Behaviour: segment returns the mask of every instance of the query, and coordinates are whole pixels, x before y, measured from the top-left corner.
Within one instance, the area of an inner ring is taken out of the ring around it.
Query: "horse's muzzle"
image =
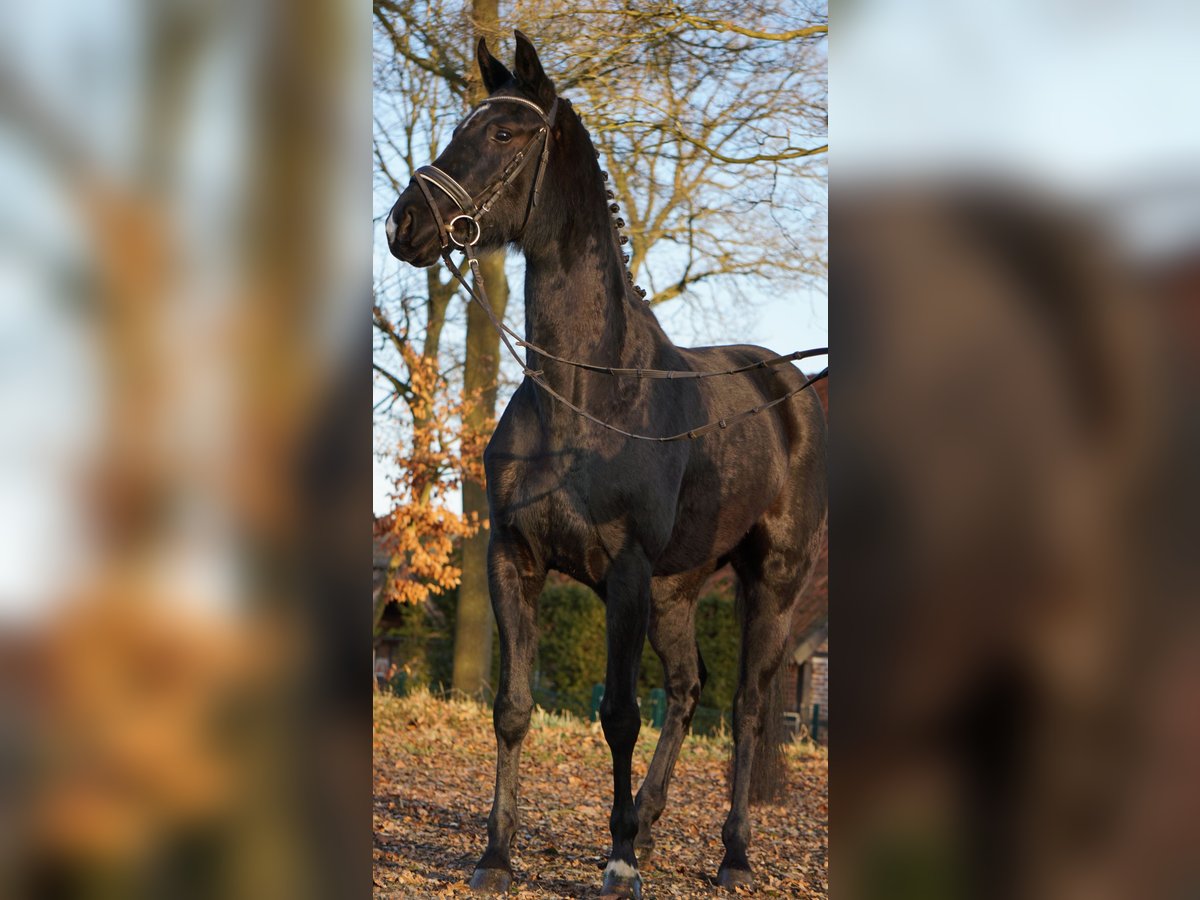
[[[434,264],[440,257],[441,245],[433,219],[426,207],[425,199],[410,186],[402,193],[385,220],[385,230],[389,249],[393,256],[411,265],[423,268]]]

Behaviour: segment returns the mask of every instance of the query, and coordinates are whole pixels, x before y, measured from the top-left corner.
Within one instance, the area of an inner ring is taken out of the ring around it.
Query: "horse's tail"
[[[751,771],[750,790],[750,802],[755,805],[776,802],[783,794],[786,783],[786,769],[783,746],[787,736],[783,717],[784,705],[784,690],[788,669],[785,657],[774,672],[763,695],[760,719],[761,729],[755,748]],[[735,610],[740,629],[745,629],[746,603],[740,579],[735,597]],[[729,772],[732,774],[732,758]],[[732,789],[732,776],[729,785]]]
[[[763,804],[776,802],[782,797],[786,784],[786,767],[783,749],[786,736],[784,717],[784,687],[789,667],[782,660],[771,679],[763,698],[761,719],[762,729],[756,744],[751,773],[750,800],[751,804]]]

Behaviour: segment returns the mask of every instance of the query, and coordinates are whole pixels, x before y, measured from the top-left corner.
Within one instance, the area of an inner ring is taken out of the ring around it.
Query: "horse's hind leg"
[[[703,669],[695,639],[695,613],[698,592],[712,570],[711,566],[678,575],[652,579],[649,638],[664,667],[668,705],[666,717],[652,762],[636,798],[638,833],[635,845],[640,861],[645,863],[653,849],[652,827],[661,815],[666,804],[669,784],[680,749],[698,702],[703,684]]]
[[[757,743],[762,737],[765,724],[763,714],[772,679],[784,658],[792,611],[812,565],[817,545],[814,539],[801,541],[801,547],[784,540],[771,541],[772,523],[764,522],[755,527],[733,559],[744,609],[743,635],[738,687],[734,703],[734,783],[730,812],[721,831],[726,853],[719,869],[718,883],[725,888],[752,884],[752,876],[747,853],[750,839],[750,800],[752,769]]]
[[[530,678],[536,643],[536,604],[545,576],[545,570],[536,564],[528,548],[494,528],[489,545],[489,589],[499,632],[501,668],[493,715],[497,744],[497,763],[494,800],[488,823],[488,845],[473,874],[470,885],[475,890],[491,893],[507,891],[512,879],[511,844],[518,822],[517,794],[519,757],[523,741],[528,731],[533,704],[530,686]]]

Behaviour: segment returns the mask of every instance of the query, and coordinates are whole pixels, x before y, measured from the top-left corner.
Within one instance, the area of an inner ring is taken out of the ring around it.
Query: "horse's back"
[[[732,414],[767,403],[803,387],[808,377],[791,362],[772,365],[738,374],[704,380],[709,390],[709,404],[721,415]],[[819,397],[814,389],[807,389],[766,411],[767,418],[783,428],[781,436],[789,456],[802,455],[819,458],[820,466],[824,465],[825,439],[825,416]],[[743,344],[679,349],[687,364],[696,371],[719,371],[737,368],[777,357],[778,353],[762,346]]]

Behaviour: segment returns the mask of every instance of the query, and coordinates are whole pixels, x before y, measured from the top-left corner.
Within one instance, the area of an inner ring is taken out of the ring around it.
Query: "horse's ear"
[[[480,37],[477,47],[477,58],[484,86],[489,94],[513,78],[512,73],[499,61],[493,57],[487,47],[485,38]]]
[[[515,30],[516,45],[514,74],[519,84],[531,93],[543,107],[548,109],[555,99],[555,87],[544,71],[535,49],[529,38],[519,30]]]

